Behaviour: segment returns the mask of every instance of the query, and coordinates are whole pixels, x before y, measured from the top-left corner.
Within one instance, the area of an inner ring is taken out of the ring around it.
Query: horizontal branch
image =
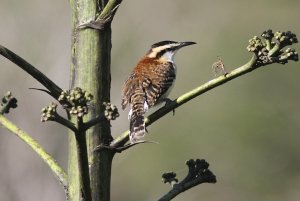
[[[9,60],[17,65],[29,74],[44,86],[49,90],[49,94],[57,100],[62,91],[63,90],[59,87],[46,76],[41,72],[25,60],[13,52],[1,45],[0,46],[0,54]]]
[[[2,115],[0,115],[0,124],[1,124],[12,133],[14,134],[22,140],[28,145],[30,146],[33,151],[37,153],[39,157],[43,159],[43,160],[48,166],[56,176],[60,182],[63,186],[66,193],[67,195],[67,188],[68,184],[67,179],[67,175],[66,173],[60,165],[56,162],[54,158],[43,149],[37,141],[36,141],[28,134],[19,128],[5,117]]]
[[[41,121],[43,122],[50,121],[54,121],[68,128],[74,132],[77,132],[77,129],[75,125],[70,121],[61,116],[57,113],[57,104],[52,102],[50,104],[42,109]]]
[[[147,127],[168,113],[172,111],[187,102],[208,91],[227,82],[244,74],[248,73],[257,68],[257,67],[254,66],[256,62],[256,57],[254,54],[253,56],[249,62],[242,66],[226,74],[209,81],[202,85],[182,95],[168,104],[159,109],[152,114],[146,118],[145,122]],[[115,139],[111,144],[112,147],[116,147],[123,146],[129,139],[129,131],[125,131],[125,132]]]
[[[107,120],[105,115],[103,114],[105,113],[100,113],[100,115],[95,118],[92,119],[84,123],[83,124],[82,129],[85,131],[92,127],[92,126],[96,126],[95,125],[100,123],[106,120]]]

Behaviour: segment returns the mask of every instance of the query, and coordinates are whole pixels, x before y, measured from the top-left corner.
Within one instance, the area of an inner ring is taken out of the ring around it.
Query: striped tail
[[[131,105],[130,118],[130,135],[129,135],[131,143],[137,142],[138,141],[145,136],[146,129],[145,128],[144,114],[148,109],[148,105],[145,99],[145,95],[143,91],[141,90],[136,90],[136,91],[132,97]]]
[[[145,136],[145,127],[144,116],[137,116],[130,119],[130,135],[129,135],[131,143],[137,142],[138,141]]]

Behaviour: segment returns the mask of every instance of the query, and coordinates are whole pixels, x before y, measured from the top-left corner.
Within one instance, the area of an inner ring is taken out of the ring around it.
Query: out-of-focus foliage
[[[232,201],[237,200],[294,201],[299,200],[300,178],[300,126],[299,122],[300,110],[300,98],[299,63],[290,62],[287,66],[275,65],[268,66],[242,77],[201,96],[176,110],[176,116],[168,115],[150,127],[147,139],[156,141],[160,144],[143,144],[116,156],[113,165],[112,188],[112,200],[126,200],[131,201],[154,200],[170,189],[160,181],[162,172],[175,171],[179,178],[186,175],[185,160],[192,158],[205,158],[210,164],[210,169],[216,174],[218,183],[214,185],[204,184],[180,195],[175,200],[212,200]],[[169,98],[174,98],[214,77],[211,66],[219,56],[223,59],[227,72],[249,60],[251,55],[246,49],[249,39],[267,29],[285,31],[290,30],[300,36],[299,14],[300,1],[249,1],[184,1],[178,0],[154,1],[132,0],[123,2],[114,19],[113,26],[112,73],[112,103],[120,106],[120,94],[122,84],[137,61],[148,49],[151,44],[161,40],[196,41],[197,45],[179,52],[176,58],[178,69],[178,78]],[[70,56],[70,13],[67,1],[32,1],[2,0],[0,8],[0,43],[19,54],[46,74],[63,88],[68,88]],[[21,200],[64,200],[64,192],[46,165],[22,142],[14,136],[1,129],[0,142],[0,201]],[[66,130],[53,122],[43,123],[39,121],[40,109],[53,99],[42,92],[27,89],[31,87],[41,87],[38,83],[6,59],[0,57],[0,95],[9,90],[18,98],[18,108],[7,115],[23,129],[30,133],[65,167],[67,166],[67,137]],[[113,136],[116,136],[128,128],[127,111],[120,113],[120,117],[112,123]],[[295,45],[296,50],[300,51],[299,45]]]

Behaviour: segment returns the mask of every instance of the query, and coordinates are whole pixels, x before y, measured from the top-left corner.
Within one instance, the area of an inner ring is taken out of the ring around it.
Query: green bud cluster
[[[257,36],[254,36],[253,38],[249,40],[249,45],[247,46],[247,50],[250,52],[259,52],[265,45],[261,39]]]
[[[42,107],[41,113],[42,111],[41,120],[42,122],[54,120],[57,114],[56,108],[57,110],[57,104],[52,102],[53,103],[48,104],[50,105],[45,107],[43,109]]]
[[[163,174],[162,177],[163,182],[171,184],[173,188],[176,188],[176,186],[182,186],[184,189],[184,186],[188,186],[192,183],[191,187],[192,187],[201,183],[216,183],[216,176],[208,169],[209,165],[206,161],[202,159],[198,159],[194,160],[195,159],[191,159],[185,162],[188,167],[188,172],[186,176],[183,180],[178,183],[178,179],[176,177],[176,173],[172,172],[168,172]]]
[[[208,169],[209,165],[205,160],[201,159],[197,159],[195,160],[191,159],[187,161],[186,160],[186,165],[187,165],[189,170],[188,174],[184,180],[181,182],[186,182],[197,179],[197,178],[201,177],[207,179],[207,182],[210,183],[214,183],[216,182],[216,178],[214,174]]]
[[[9,113],[10,108],[14,108],[13,109],[17,107],[17,100],[12,94],[9,90],[7,93],[6,91],[6,93],[2,99],[2,101],[0,105],[0,106],[2,113]]]
[[[86,114],[88,113],[88,107],[86,106],[79,106],[81,105],[73,107],[70,109],[70,114],[76,115],[78,117],[82,117]]]
[[[103,104],[105,107],[104,116],[105,114],[106,119],[111,120],[115,120],[118,116],[119,118],[119,113],[117,107],[114,105],[113,104],[104,102]]]
[[[277,63],[284,64],[288,62],[287,60],[298,61],[298,54],[295,49],[289,48],[283,50],[284,47],[294,44],[298,42],[298,40],[295,34],[289,31],[285,32],[279,32],[273,33],[272,30],[267,30],[262,33],[260,38],[256,36],[249,40],[249,45],[247,46],[247,50],[256,54],[257,58],[257,66],[260,66],[272,63]]]
[[[295,49],[291,48],[287,48],[286,50],[281,52],[281,57],[280,55],[279,60],[278,62],[282,64],[284,64],[288,62],[288,60],[298,61],[299,60],[298,53]]]
[[[264,39],[268,40],[272,40],[272,39],[274,36],[274,34],[272,30],[270,29],[268,30],[263,32],[261,35]]]
[[[78,117],[82,117],[86,114],[88,113],[88,104],[93,100],[93,96],[91,94],[84,90],[78,87],[77,87],[69,91],[63,91],[59,97],[58,100],[61,102],[68,102],[71,106],[70,110],[70,114],[76,115]]]
[[[277,41],[277,42],[281,44],[281,47],[286,47],[284,46],[291,45],[299,42],[298,41],[298,40],[295,34],[289,31],[285,32],[276,32],[274,35],[274,36]]]
[[[176,173],[172,172],[166,172],[168,173],[164,173],[162,176],[162,181],[165,183],[169,183],[171,184],[172,182],[176,182],[177,184],[178,180],[176,177]]]

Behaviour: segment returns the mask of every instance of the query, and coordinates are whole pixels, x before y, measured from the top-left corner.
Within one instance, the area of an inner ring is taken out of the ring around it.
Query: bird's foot
[[[172,103],[173,101],[171,99],[167,98],[163,98],[162,101],[165,102],[165,106],[166,106]],[[175,109],[173,109],[172,111],[173,113],[173,117],[175,114]]]
[[[118,147],[114,147],[109,145],[105,145],[101,144],[95,147],[93,151],[100,151],[106,149],[104,150],[109,150],[117,153],[121,153],[123,151],[127,150],[129,148],[139,144],[146,143],[152,143],[159,144],[158,142],[152,141],[140,140],[138,141],[132,142],[123,146]]]

